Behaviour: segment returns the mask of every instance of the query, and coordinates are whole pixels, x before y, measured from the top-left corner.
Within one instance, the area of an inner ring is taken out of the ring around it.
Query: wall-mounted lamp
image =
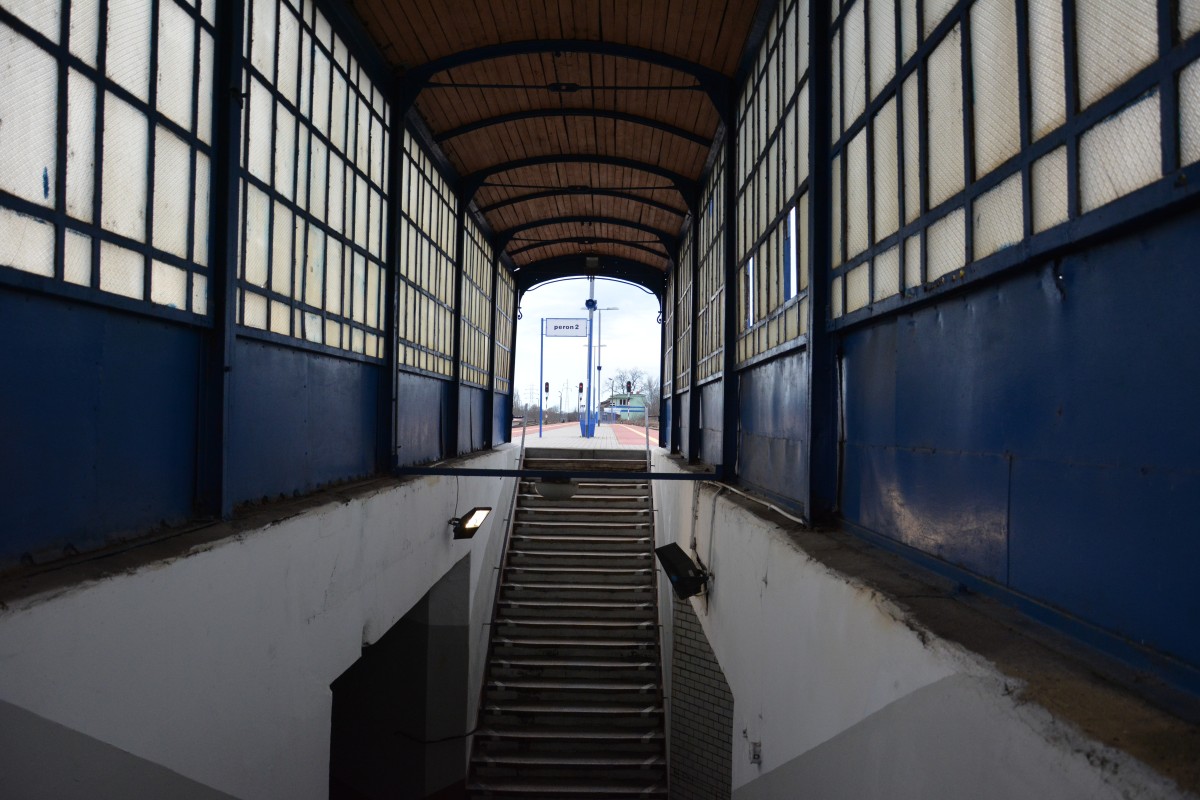
[[[706,570],[697,566],[677,544],[673,543],[655,549],[655,553],[678,598],[685,599],[701,593],[706,589],[711,576]]]
[[[491,511],[491,507],[475,507],[461,517],[452,518],[448,524],[453,525],[454,539],[470,539],[482,525]]]

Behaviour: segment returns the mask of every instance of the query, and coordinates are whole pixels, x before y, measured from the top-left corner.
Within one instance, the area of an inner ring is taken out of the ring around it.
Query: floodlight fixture
[[[453,518],[449,522],[454,531],[453,539],[470,539],[483,524],[492,509],[488,507],[475,507],[462,516]]]
[[[677,543],[673,543],[654,549],[661,566],[669,579],[676,596],[682,600],[696,595],[705,591],[711,576],[705,569],[696,565]]]

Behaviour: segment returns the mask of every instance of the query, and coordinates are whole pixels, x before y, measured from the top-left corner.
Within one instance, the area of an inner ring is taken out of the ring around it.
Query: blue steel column
[[[837,507],[838,475],[837,375],[832,336],[828,331],[826,318],[831,296],[831,205],[832,189],[830,147],[832,103],[831,79],[830,11],[827,3],[813,3],[810,12],[810,96],[809,114],[811,122],[810,154],[809,251],[810,274],[809,281],[808,361],[810,396],[808,426],[809,454],[807,485],[802,487],[805,510],[812,520],[827,518]]]
[[[731,483],[736,481],[739,432],[739,389],[736,369],[737,284],[737,254],[736,250],[737,230],[735,170],[737,161],[736,138],[736,108],[732,93],[725,110],[723,198],[726,230],[724,244],[725,270],[723,353],[723,413],[721,478]],[[818,7],[822,3],[812,3]]]
[[[450,422],[449,437],[446,456],[451,457],[457,456],[461,451],[460,442],[462,375],[462,306],[464,271],[465,241],[466,234],[465,225],[466,204],[460,191],[457,203],[456,224],[456,239],[454,289],[452,371],[451,389],[447,411]]]
[[[658,447],[668,447],[668,430],[664,427],[662,418],[664,409],[667,408],[667,397],[662,379],[662,370],[660,367],[659,386],[659,407],[660,411],[659,418]],[[664,305],[667,299],[664,286],[664,291],[659,295],[660,301],[660,359],[665,356],[666,348],[667,327],[663,322]]]
[[[673,265],[672,294],[670,298],[672,321],[672,362],[671,366],[672,382],[670,449],[672,453],[681,453],[681,428],[679,408],[680,398],[678,379],[679,371],[679,354],[678,350],[679,326],[678,301],[679,293],[679,270],[678,265]]]
[[[691,237],[691,264],[679,266],[690,270],[691,274],[690,343],[688,439],[688,462],[693,464],[699,461],[700,440],[701,432],[700,425],[701,395],[698,383],[699,285],[699,247],[700,249],[698,199],[693,202],[693,221],[688,235]]]
[[[227,518],[232,515],[232,496],[229,485],[228,463],[228,443],[231,409],[230,402],[230,376],[234,366],[234,348],[238,253],[239,173],[242,115],[244,8],[240,0],[217,4],[217,50],[223,57],[217,59],[213,93],[215,124],[212,202],[210,214],[213,248],[212,268],[209,278],[213,323],[204,378],[198,450],[196,504],[199,513]]]
[[[498,319],[498,308],[497,297],[499,286],[499,277],[500,261],[498,252],[494,252],[491,263],[490,320],[487,341],[489,342],[487,391],[485,399],[484,439],[484,449],[491,449],[495,443],[495,419],[496,361],[496,334]]]

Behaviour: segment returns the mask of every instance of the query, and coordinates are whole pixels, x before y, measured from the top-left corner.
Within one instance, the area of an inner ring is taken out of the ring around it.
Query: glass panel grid
[[[67,283],[142,302],[147,310],[157,307],[207,316],[209,181],[214,30],[211,19],[191,4],[172,0],[111,0],[104,4],[57,2],[4,4],[0,13],[0,185],[0,268],[39,275],[51,281],[47,289]]]

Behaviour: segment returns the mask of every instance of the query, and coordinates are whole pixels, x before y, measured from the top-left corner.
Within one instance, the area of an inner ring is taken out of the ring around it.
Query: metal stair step
[[[533,647],[572,647],[595,648],[644,648],[657,646],[657,639],[642,639],[638,640],[624,639],[610,639],[602,638],[580,639],[496,636],[495,642],[502,645]]]
[[[658,663],[649,661],[633,662],[621,660],[589,659],[515,658],[494,658],[488,663],[491,667],[514,668],[567,669],[575,668],[593,670],[653,670],[658,668]]]
[[[657,682],[607,681],[585,680],[549,680],[507,679],[489,681],[488,687],[500,690],[561,691],[618,692],[656,692],[659,688]]]
[[[665,740],[665,735],[661,729],[654,729],[643,731],[628,729],[607,729],[599,728],[577,729],[547,728],[540,729],[510,728],[489,726],[478,728],[474,736],[488,739],[509,739],[529,742],[540,741],[562,742],[566,741],[579,743],[586,742],[633,743]]]
[[[633,603],[614,601],[585,601],[581,602],[565,601],[548,601],[506,600],[502,599],[499,605],[512,608],[545,609],[549,610],[568,609],[592,610],[635,611],[649,611],[655,609],[655,604],[648,602]]]
[[[549,780],[545,782],[533,782],[527,779],[488,779],[474,782],[468,785],[468,791],[476,793],[525,796],[549,795],[561,797],[566,796],[619,796],[642,797],[666,796],[666,784],[660,781],[652,784],[642,784],[630,782],[579,783],[562,780]]]
[[[628,716],[653,717],[663,714],[663,707],[655,704],[644,705],[640,704],[569,704],[546,702],[495,702],[484,704],[484,710],[491,713],[506,714],[550,714],[590,716]]]
[[[652,767],[665,765],[665,758],[658,755],[644,757],[632,756],[537,755],[511,754],[504,753],[493,755],[484,755],[472,759],[478,762],[492,764],[531,766],[610,767]]]
[[[652,621],[627,621],[584,619],[579,618],[555,619],[509,618],[496,618],[495,624],[499,626],[516,626],[532,628],[559,628],[569,630],[590,629],[627,630],[625,629],[650,630],[657,628],[657,624]]]

